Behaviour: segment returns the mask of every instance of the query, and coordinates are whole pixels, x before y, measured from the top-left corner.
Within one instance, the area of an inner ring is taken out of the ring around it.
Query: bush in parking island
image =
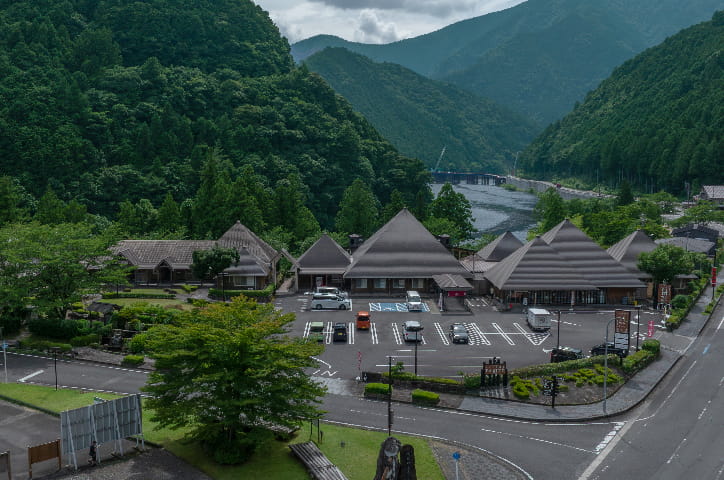
[[[412,400],[413,403],[427,405],[437,405],[440,399],[439,394],[419,389],[414,389],[411,394]]]
[[[660,353],[660,341],[653,339],[645,339],[641,346],[642,350],[646,350],[658,357]]]
[[[143,355],[127,355],[123,358],[122,363],[122,365],[127,366],[138,366],[144,363],[145,359]]]
[[[626,374],[632,374],[644,368],[656,359],[656,355],[648,350],[643,349],[633,354],[629,355],[623,360],[622,369]]]
[[[386,397],[391,390],[390,386],[388,384],[378,383],[367,383],[365,386],[365,390],[364,392],[365,396],[384,396]]]

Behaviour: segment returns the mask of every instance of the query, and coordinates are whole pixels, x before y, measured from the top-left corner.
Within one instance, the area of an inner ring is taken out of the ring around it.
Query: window
[[[241,276],[233,275],[232,278],[234,286],[239,287],[251,287],[251,288],[255,287],[255,278],[251,276]]]
[[[355,279],[355,289],[367,289],[367,279],[365,278],[357,278],[359,279]]]
[[[423,289],[424,285],[424,279],[418,278],[414,278],[416,279],[412,279],[412,288],[415,289]]]
[[[378,278],[373,280],[373,284],[375,289],[385,289],[386,287],[386,279],[382,278]]]
[[[403,279],[393,279],[392,284],[392,288],[395,289],[405,289],[405,280]]]

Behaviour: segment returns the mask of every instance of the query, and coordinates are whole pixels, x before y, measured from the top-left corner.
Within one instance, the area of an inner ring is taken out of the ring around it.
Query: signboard
[[[671,285],[665,284],[659,284],[658,288],[659,294],[658,302],[660,303],[669,304],[671,300]]]
[[[717,267],[712,267],[711,274],[711,281],[712,287],[716,287],[717,281]]]
[[[628,350],[629,346],[630,332],[630,320],[631,312],[627,310],[615,310],[615,322],[614,347],[621,348]]]
[[[465,296],[467,292],[463,291],[448,291],[447,294],[448,297],[458,297]]]
[[[652,337],[653,336],[655,327],[654,320],[649,320],[648,325],[648,331],[647,333],[648,337]]]
[[[505,363],[501,364],[483,364],[483,368],[484,374],[489,375],[502,375],[506,374],[507,370]]]

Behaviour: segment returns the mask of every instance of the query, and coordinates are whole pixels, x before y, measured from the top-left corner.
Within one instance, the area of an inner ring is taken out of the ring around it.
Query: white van
[[[348,297],[348,294],[336,287],[330,286],[318,286],[314,293],[317,294],[332,294],[344,297]]]
[[[544,309],[536,308],[529,308],[527,314],[527,322],[531,329],[535,331],[548,331],[551,327],[551,314],[548,310]]]
[[[351,303],[350,299],[338,295],[326,293],[315,293],[312,299],[311,308],[315,310],[328,309],[346,310],[351,309]]]
[[[406,304],[408,311],[423,311],[423,304],[420,296],[417,291],[406,291]]]

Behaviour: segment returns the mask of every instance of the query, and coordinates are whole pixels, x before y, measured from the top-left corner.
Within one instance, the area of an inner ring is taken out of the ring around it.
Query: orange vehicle
[[[368,311],[358,311],[356,318],[356,329],[370,329],[370,315]]]

